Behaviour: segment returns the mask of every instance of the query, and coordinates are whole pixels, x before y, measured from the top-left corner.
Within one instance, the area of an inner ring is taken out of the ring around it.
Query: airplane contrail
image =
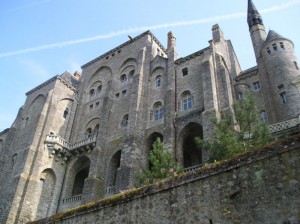
[[[246,16],[246,12],[239,12],[241,13],[236,13],[218,16],[205,18],[197,20],[184,21],[171,23],[166,23],[149,26],[136,27],[124,29],[118,31],[114,31],[109,33],[86,38],[79,39],[56,43],[43,45],[35,47],[23,49],[15,51],[0,53],[0,58],[17,55],[44,50],[56,48],[62,48],[67,46],[79,44],[98,40],[111,38],[125,34],[131,33],[142,32],[146,30],[153,30],[165,28],[170,28],[174,27],[195,25],[204,24],[213,22],[217,22],[244,17]],[[293,0],[286,3],[276,5],[266,9],[260,10],[261,13],[268,13],[285,9],[300,4],[300,0]]]
[[[43,0],[41,1],[29,4],[14,8],[9,9],[2,11],[0,11],[0,14],[3,14],[12,12],[20,10],[26,8],[34,6],[43,4],[48,2],[51,0]]]

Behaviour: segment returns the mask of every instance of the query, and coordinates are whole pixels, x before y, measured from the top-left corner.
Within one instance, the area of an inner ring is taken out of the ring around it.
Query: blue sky
[[[247,0],[213,0],[209,1],[197,0],[167,0],[163,1],[159,0],[146,1],[140,0],[113,0],[109,1],[93,0],[20,0],[16,1],[2,0],[0,4],[0,21],[1,33],[0,56],[0,131],[11,126],[17,114],[18,110],[25,102],[25,93],[50,78],[65,71],[73,72],[81,68],[80,66],[128,40],[127,34],[133,37],[149,29],[160,41],[166,48],[167,34],[171,30],[177,36],[177,49],[181,58],[208,46],[208,42],[211,38],[211,26],[218,23],[225,34],[225,38],[231,40],[243,70],[256,65],[248,30],[246,14],[247,10]],[[294,42],[298,63],[300,56],[300,30],[297,22],[300,21],[300,0],[253,0],[263,17],[266,30],[273,29],[283,36],[290,39]]]

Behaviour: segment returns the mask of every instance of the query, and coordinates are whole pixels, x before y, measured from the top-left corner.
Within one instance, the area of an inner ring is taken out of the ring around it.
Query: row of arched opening
[[[202,153],[201,148],[198,147],[195,141],[195,137],[203,138],[202,126],[197,123],[190,123],[184,127],[180,133],[178,140],[178,148],[176,153],[175,151],[175,157],[184,167],[185,168],[202,164]],[[85,181],[88,176],[89,176],[91,161],[87,156],[79,157],[70,168],[67,174],[64,189],[64,197],[74,197],[83,194]],[[56,178],[55,173],[51,170],[46,170],[41,174],[40,181],[40,197],[37,216],[44,217],[49,215],[51,200],[53,194]],[[108,164],[108,169],[106,177],[106,194],[110,195],[115,193],[116,187],[120,182],[121,178],[122,150],[119,150],[113,154]],[[146,153],[149,159],[149,154],[152,149],[154,143],[159,137],[162,142],[164,141],[164,136],[158,132],[154,132],[147,138],[146,145]],[[151,168],[152,164],[148,161],[148,168]]]

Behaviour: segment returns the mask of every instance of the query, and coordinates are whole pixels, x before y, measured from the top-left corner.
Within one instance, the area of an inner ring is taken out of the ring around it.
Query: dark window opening
[[[268,54],[271,54],[270,48],[268,46],[267,49]]]
[[[116,98],[118,98],[120,94],[118,93],[116,93]]]
[[[188,74],[188,68],[184,68],[183,70],[182,68],[182,72],[183,76],[189,75]]]
[[[295,66],[298,71],[299,69],[298,65],[296,61],[294,61]]]
[[[124,116],[122,120],[121,125],[124,129],[125,128],[128,126],[129,115],[127,114],[125,115]]]
[[[278,84],[278,89],[280,89],[284,88],[284,84],[280,84],[279,86]]]
[[[273,45],[272,43],[272,46],[275,52],[276,51],[278,50],[277,45],[275,42]]]
[[[64,112],[63,117],[65,120],[67,118],[69,113],[69,109],[67,107]]]
[[[281,92],[283,93],[280,93],[280,97],[281,97],[283,103],[287,103],[287,97],[285,92]]]
[[[127,95],[126,94],[126,90],[123,90],[122,93],[123,96]]]
[[[283,42],[280,42],[280,47],[283,49],[285,49],[284,44]]]

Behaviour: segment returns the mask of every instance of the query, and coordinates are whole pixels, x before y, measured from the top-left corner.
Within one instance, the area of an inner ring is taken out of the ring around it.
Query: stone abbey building
[[[11,127],[0,133],[0,223],[21,223],[42,218],[119,192],[133,187],[135,173],[148,166],[148,156],[153,142],[159,136],[174,156],[185,168],[197,166],[207,160],[208,155],[197,148],[193,140],[196,136],[206,139],[211,136],[213,126],[210,119],[214,116],[220,117],[220,112],[233,113],[232,103],[235,99],[242,100],[246,91],[251,91],[255,96],[262,121],[273,124],[297,118],[300,113],[300,72],[295,55],[293,42],[271,30],[267,33],[260,15],[252,1],[248,0],[248,24],[257,63],[255,67],[242,71],[231,42],[225,39],[221,28],[217,25],[212,26],[212,37],[208,47],[182,58],[177,58],[175,34],[168,32],[168,45],[166,49],[149,30],[87,63],[82,66],[82,74],[77,72],[73,75],[67,72],[52,78],[26,93],[27,98]]]

